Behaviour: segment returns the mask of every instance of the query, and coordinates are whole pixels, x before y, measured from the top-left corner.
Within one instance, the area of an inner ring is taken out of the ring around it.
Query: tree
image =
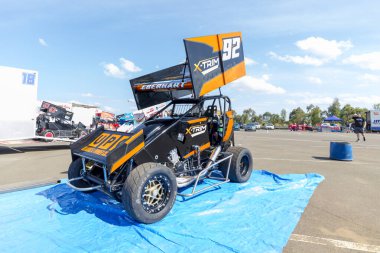
[[[310,105],[306,107],[307,111],[308,114],[313,108],[314,108],[316,107],[312,104],[310,104]]]
[[[360,114],[362,117],[365,116],[365,115],[368,110],[369,109],[365,108],[356,107],[355,106],[354,111],[356,114]]]
[[[277,114],[272,114],[270,120],[271,123],[275,125],[281,124],[282,122],[282,121],[281,117]]]
[[[308,124],[312,124],[311,115],[311,111],[316,107],[312,104],[311,104],[306,107],[307,113],[305,117],[305,123]]]
[[[324,109],[321,113],[321,117],[324,118],[326,118],[328,116],[328,112],[325,110]]]
[[[242,116],[238,114],[237,113],[234,117],[235,122],[240,123],[241,125],[242,121]]]
[[[286,121],[286,117],[287,113],[285,109],[282,109],[280,115],[281,115],[281,119],[285,122]]]
[[[341,110],[340,115],[341,119],[342,119],[344,124],[346,124],[351,120],[352,116],[355,112],[355,110],[350,104],[346,104]]]
[[[380,103],[376,104],[374,104],[373,107],[374,110],[380,110]]]
[[[340,117],[340,103],[338,98],[335,98],[333,102],[328,108],[328,110],[327,110],[330,116],[334,115],[338,117]]]
[[[253,122],[257,122],[261,124],[262,124],[262,120],[260,116],[262,115],[256,116],[258,115],[256,115],[252,117],[251,120]]]
[[[249,122],[249,118],[248,118],[247,114],[242,113],[244,114],[241,115],[240,122],[240,123],[245,124],[247,124]]]
[[[240,119],[240,123],[245,124],[249,123],[256,114],[256,112],[251,108],[247,109],[245,109],[242,114]]]
[[[310,117],[309,117],[312,125],[314,126],[319,123],[321,123],[322,119],[321,114],[322,111],[321,110],[318,106],[314,107],[310,110],[309,116],[310,115]]]
[[[299,107],[297,108],[292,110],[292,111],[289,115],[289,121],[293,123],[301,124],[305,122],[305,117],[306,115],[304,111]]]
[[[265,112],[262,116],[263,121],[269,121],[271,118],[272,114],[269,112]]]

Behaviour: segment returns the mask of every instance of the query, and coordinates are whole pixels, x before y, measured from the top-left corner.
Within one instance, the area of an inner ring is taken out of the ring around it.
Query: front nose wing
[[[79,157],[94,161],[106,167],[109,173],[114,172],[141,150],[145,147],[143,129],[136,133],[128,133],[104,130],[104,127],[101,127],[71,145],[71,151],[73,159],[74,160]]]

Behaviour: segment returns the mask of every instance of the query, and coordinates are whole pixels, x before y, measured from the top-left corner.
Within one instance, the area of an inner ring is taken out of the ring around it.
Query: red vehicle
[[[311,125],[303,124],[299,124],[293,123],[288,126],[288,129],[291,131],[305,131],[305,130],[309,131],[313,131],[313,127]]]
[[[299,129],[297,124],[293,123],[291,124],[289,124],[288,129],[291,131],[298,131]]]

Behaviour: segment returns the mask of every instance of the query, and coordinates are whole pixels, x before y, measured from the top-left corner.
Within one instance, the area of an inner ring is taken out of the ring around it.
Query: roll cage
[[[214,118],[219,116],[222,121],[223,125],[223,137],[225,134],[227,121],[227,117],[226,112],[231,110],[231,101],[229,97],[222,95],[218,95],[214,96],[205,96],[198,99],[191,98],[175,99],[170,102],[164,107],[145,121],[143,124],[148,125],[158,121],[167,121],[174,120],[167,128],[154,138],[150,140],[148,139],[146,145],[148,145],[160,136],[168,131],[173,127],[180,121],[186,118],[199,118],[203,117]],[[141,125],[133,130],[133,132],[139,132],[143,126]],[[191,104],[192,106],[187,107],[191,109],[183,110],[182,106],[186,106]],[[171,106],[173,108],[170,114],[166,113]],[[206,104],[208,109],[203,108]],[[234,145],[234,138],[231,139]],[[175,113],[177,112],[181,112],[184,111],[183,113]],[[212,102],[208,104],[207,102]]]

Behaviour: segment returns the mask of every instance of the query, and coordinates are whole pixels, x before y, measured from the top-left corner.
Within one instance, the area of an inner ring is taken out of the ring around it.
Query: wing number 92
[[[229,38],[223,39],[223,51],[222,60],[224,61],[236,58],[240,56],[240,54],[239,50],[241,46],[241,38],[239,37],[232,37],[234,38]]]

